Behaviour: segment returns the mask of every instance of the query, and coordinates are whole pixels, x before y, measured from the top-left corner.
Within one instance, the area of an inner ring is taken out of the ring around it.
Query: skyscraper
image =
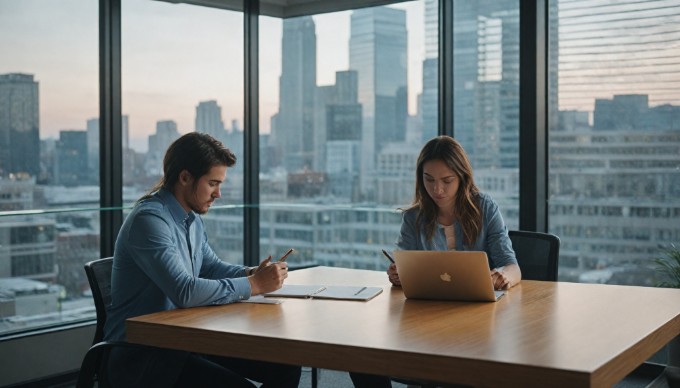
[[[314,166],[314,135],[314,103],[316,83],[316,39],[315,24],[311,16],[284,19],[283,24],[282,47],[282,71],[280,79],[279,98],[279,111],[272,129],[273,140],[279,154],[282,155],[284,166],[289,173]]]
[[[148,141],[148,150],[145,163],[145,167],[150,176],[158,175],[162,175],[162,164],[165,153],[170,144],[180,136],[178,131],[176,122],[171,120],[166,120],[164,121],[158,121],[156,125],[156,133],[149,136]]]
[[[86,120],[87,146],[88,159],[87,163],[90,180],[95,184],[99,184],[99,151],[100,147],[99,142],[99,118],[94,118]]]
[[[196,108],[195,131],[207,133],[219,140],[225,141],[225,128],[222,119],[222,115],[221,108],[214,99],[213,100],[200,102]]]
[[[56,149],[56,158],[54,178],[57,184],[67,186],[76,186],[87,182],[88,171],[82,167],[86,166],[88,162],[87,132],[82,130],[61,130]]]
[[[359,165],[361,152],[362,106],[358,102],[358,75],[356,71],[336,71],[336,84],[332,87],[334,91],[331,102],[325,105],[325,120],[326,142],[324,152],[327,159],[325,171],[327,172],[329,180],[329,192],[339,200],[354,200],[358,189]]]
[[[37,176],[40,171],[39,158],[35,156],[39,154],[39,95],[38,82],[34,81],[34,75],[15,73],[0,75],[0,176],[6,176],[10,174],[26,174],[30,176]]]
[[[375,7],[353,10],[351,17],[349,68],[358,72],[358,99],[362,107],[363,118],[361,176],[362,194],[370,198],[375,189],[369,186],[369,176],[374,170],[377,154],[387,142],[399,142],[405,139],[407,111],[407,44],[406,11],[387,7]]]
[[[427,141],[438,133],[438,81],[438,0],[425,0],[424,22],[425,36],[425,59],[423,60],[422,81],[422,93],[420,109],[420,114],[422,118],[422,140]]]
[[[87,163],[89,174],[88,178],[92,184],[99,184],[99,166],[100,144],[99,145],[100,123],[99,118],[93,118],[86,121],[87,143],[87,152],[88,156]],[[129,171],[132,164],[130,160],[129,137],[129,119],[128,115],[122,115],[121,120],[121,128],[122,144],[124,159],[124,170]]]

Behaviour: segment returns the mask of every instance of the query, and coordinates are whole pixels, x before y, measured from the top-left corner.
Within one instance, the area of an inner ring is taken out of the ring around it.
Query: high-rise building
[[[425,59],[423,60],[422,79],[422,93],[419,113],[422,120],[422,138],[423,142],[427,141],[438,133],[438,67],[438,48],[438,0],[425,0],[424,20],[425,40]]]
[[[224,142],[225,138],[225,129],[222,117],[221,108],[214,99],[213,100],[200,102],[196,108],[195,131],[207,133],[217,139]]]
[[[273,144],[278,148],[277,153],[281,155],[283,164],[288,172],[294,172],[306,168],[311,169],[315,165],[314,160],[315,155],[314,104],[316,84],[316,40],[315,23],[311,16],[284,19],[283,24],[282,47],[282,68],[279,91],[279,111],[272,129]]]
[[[358,75],[358,99],[362,107],[362,156],[360,175],[362,195],[369,199],[375,196],[375,187],[370,181],[369,175],[374,171],[377,154],[386,143],[404,141],[406,133],[407,103],[407,44],[406,11],[388,7],[373,7],[355,10],[351,14],[349,66],[351,70],[355,70]]]
[[[336,82],[332,89],[332,94],[325,106],[324,117],[325,138],[324,151],[326,162],[325,170],[328,175],[329,194],[333,195],[338,200],[357,200],[358,183],[361,155],[362,121],[362,106],[358,102],[358,75],[356,71],[336,71]]]
[[[146,170],[150,176],[158,176],[162,175],[163,159],[166,151],[170,144],[180,136],[178,131],[176,122],[171,120],[165,120],[163,121],[158,121],[156,125],[156,133],[149,136],[148,145],[148,150],[146,160]]]
[[[88,162],[87,132],[82,130],[61,130],[59,140],[56,145],[56,162],[54,166],[55,170],[54,176],[56,184],[67,186],[77,186],[87,182],[88,171],[82,167],[86,166]]]
[[[336,71],[336,82],[334,86],[330,87],[330,96],[326,99],[325,108],[323,114],[324,118],[325,138],[329,141],[345,140],[360,141],[362,137],[361,129],[362,111],[362,106],[358,102],[358,79],[356,71]]]
[[[88,159],[87,162],[88,170],[90,181],[98,185],[99,181],[99,158],[100,154],[99,135],[100,128],[99,123],[99,118],[94,118],[86,120],[87,146]]]
[[[37,176],[40,172],[40,161],[38,157],[40,144],[39,135],[39,91],[38,82],[34,80],[34,76],[29,74],[11,73],[0,75],[0,176],[6,176],[10,174],[25,174],[29,176]]]
[[[335,85],[324,85],[316,87],[314,102],[314,127],[315,131],[314,138],[314,148],[315,152],[314,165],[309,169],[316,171],[327,171],[327,161],[326,148],[328,132],[327,113],[330,107],[335,101],[337,89]]]
[[[454,126],[454,135],[466,150],[475,169],[485,168],[514,167],[518,166],[519,88],[519,11],[517,2],[507,0],[493,1],[482,0],[473,2],[459,2],[454,5],[454,91],[453,104],[455,121]]]
[[[89,175],[88,179],[91,184],[99,184],[99,162],[100,148],[99,139],[100,129],[99,118],[93,118],[86,121],[87,143],[87,147],[88,157],[87,164]],[[132,152],[129,147],[129,119],[128,115],[122,115],[121,120],[121,131],[124,171],[131,171],[130,168],[134,163],[132,163]]]
[[[423,71],[422,76],[423,88],[421,97],[420,114],[422,121],[422,140],[424,142],[437,135],[438,133],[438,58],[426,58],[423,62]]]

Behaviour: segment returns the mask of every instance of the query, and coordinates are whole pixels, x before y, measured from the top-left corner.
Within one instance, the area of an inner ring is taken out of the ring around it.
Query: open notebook
[[[383,289],[379,287],[345,286],[300,285],[286,284],[280,289],[263,295],[267,297],[287,297],[308,298],[329,299],[348,300],[367,301],[382,293]]]
[[[482,251],[394,251],[393,253],[402,288],[406,297],[416,299],[432,299],[458,301],[496,301],[504,295],[504,291],[495,291],[492,283],[488,261],[486,253]]]

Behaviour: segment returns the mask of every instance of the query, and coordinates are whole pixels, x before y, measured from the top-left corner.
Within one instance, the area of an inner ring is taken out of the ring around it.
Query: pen
[[[353,295],[357,295],[359,294],[367,288],[368,287],[363,287]]]
[[[389,253],[383,249],[382,252],[389,261],[394,264],[395,262],[393,258],[389,255]]]
[[[284,262],[289,255],[295,251],[293,248],[291,248],[277,261],[280,262]]]

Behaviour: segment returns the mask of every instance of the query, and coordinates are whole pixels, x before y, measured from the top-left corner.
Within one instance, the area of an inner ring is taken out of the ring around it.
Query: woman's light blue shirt
[[[246,277],[246,267],[223,262],[210,247],[202,220],[193,212],[186,212],[171,192],[161,189],[150,198],[138,203],[124,221],[115,244],[112,277],[111,304],[107,309],[107,318],[105,329],[105,340],[123,340],[125,336],[124,322],[127,318],[170,309],[207,305],[224,304],[251,297],[250,283]]]
[[[467,251],[485,251],[489,259],[490,268],[496,268],[518,263],[509,238],[507,228],[496,203],[488,194],[480,193],[478,198],[483,220],[482,230],[473,246],[468,246],[463,243],[463,234],[459,221],[454,222],[454,226],[456,241],[456,250]],[[440,251],[449,250],[443,226],[438,224],[437,229],[432,239],[428,240],[424,230],[417,230],[416,219],[419,209],[411,209],[404,212],[402,222],[400,234],[396,244],[400,250],[436,250]]]

